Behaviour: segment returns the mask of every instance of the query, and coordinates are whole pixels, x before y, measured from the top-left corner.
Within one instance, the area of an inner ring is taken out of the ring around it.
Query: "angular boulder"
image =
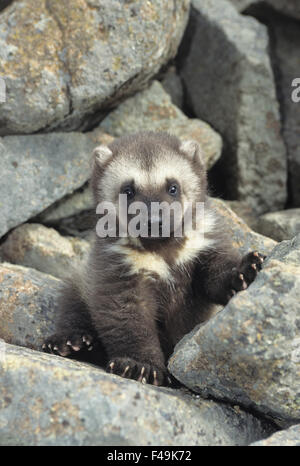
[[[237,248],[241,254],[245,254],[251,251],[256,250],[265,255],[269,255],[276,244],[276,241],[266,236],[264,236],[255,232],[246,224],[244,220],[235,214],[233,210],[229,207],[228,202],[215,198],[210,198],[210,203],[213,210],[223,218],[225,228],[229,235],[229,239],[231,240],[231,244],[233,248]]]
[[[41,212],[57,200],[72,192],[81,186],[89,179],[91,172],[91,153],[95,146],[101,143],[111,142],[111,137],[96,130],[89,133],[62,133],[40,134],[21,136],[8,136],[0,139],[0,170],[1,176],[0,193],[1,197],[0,206],[1,210],[0,221],[0,238],[12,228],[24,222]]]
[[[266,3],[277,10],[281,12],[294,18],[300,19],[300,5],[298,0],[265,0],[264,3]],[[230,0],[234,5],[237,9],[237,10],[241,12],[250,6],[258,4],[263,2],[260,0]]]
[[[276,432],[268,438],[253,443],[249,446],[300,446],[300,424],[298,424],[290,427],[290,428]]]
[[[82,212],[93,209],[93,203],[91,190],[88,184],[71,194],[66,196],[62,199],[53,204],[40,214],[36,218],[39,222],[51,225],[57,225],[63,219],[74,216]]]
[[[90,125],[96,112],[100,122],[102,112],[126,96],[142,88],[153,75],[176,54],[188,17],[190,0],[155,0],[148,2],[141,0],[132,1],[114,0],[73,0],[71,9],[69,0],[52,1],[44,0],[24,0],[20,2],[15,2],[4,10],[0,18],[0,71],[5,77],[7,92],[6,102],[0,105],[0,135],[35,132],[40,130],[65,129],[70,130],[85,129]]]
[[[245,200],[259,213],[282,209],[286,201],[287,191],[286,185],[287,173],[286,151],[280,131],[280,119],[273,75],[268,52],[268,37],[266,28],[253,18],[240,15],[229,1],[193,0],[190,21],[183,44],[184,49],[181,73],[189,100],[197,117],[209,123],[222,135],[224,142],[224,155],[222,163],[222,175],[225,179],[226,185],[234,199]]]
[[[97,368],[86,364],[9,345],[2,345],[2,357],[0,361],[0,445],[41,445],[80,446],[104,445],[109,446],[160,445],[180,446],[189,445],[247,445],[259,439],[269,436],[274,430],[250,414],[222,404],[199,399],[176,390],[158,388],[108,374]]]
[[[257,225],[257,230],[262,234],[270,237],[278,241],[281,241],[293,238],[295,236],[300,232],[300,208],[295,209],[289,209],[277,212],[273,212],[265,214],[259,217]]]
[[[283,131],[283,135],[287,149],[288,163],[290,204],[296,207],[300,207],[300,104],[299,100],[295,100],[295,97],[299,98],[300,94],[299,90],[300,82],[294,83],[295,78],[300,78],[300,74],[299,70],[300,66],[299,56],[300,42],[300,29],[299,22],[285,17],[279,14],[275,14],[270,11],[265,11],[261,19],[266,21],[272,33],[270,37],[273,37],[272,46],[272,56],[276,70],[277,82],[282,109]],[[300,3],[298,2],[299,20],[300,18]]]
[[[9,235],[1,247],[1,253],[4,260],[16,264],[32,268],[59,278],[65,279],[71,276],[73,269],[78,269],[84,261],[88,254],[90,248],[88,242],[82,239],[74,237],[66,237],[61,235],[55,230],[39,224],[29,223],[31,224],[24,224],[14,230]]]
[[[194,391],[206,396],[212,396],[216,399],[226,400],[256,411],[272,419],[281,427],[287,427],[300,421],[300,341],[299,334],[300,312],[300,234],[291,241],[285,241],[277,245],[265,262],[262,270],[247,290],[238,293],[225,308],[204,325],[197,327],[177,345],[169,363],[170,372],[181,382]]]
[[[26,267],[19,266],[6,263],[0,263],[0,338],[9,343],[24,346],[35,349],[40,349],[44,339],[51,335],[55,330],[55,321],[57,309],[57,297],[62,285],[61,281],[51,276]]]
[[[138,93],[121,104],[104,119],[100,125],[100,129],[109,134],[116,137],[126,134],[142,130],[155,131],[167,131],[182,139],[195,139],[202,147],[206,162],[207,168],[211,168],[221,155],[222,145],[221,137],[206,123],[197,119],[190,119],[172,103],[171,98],[158,81],[154,81],[148,89]]]

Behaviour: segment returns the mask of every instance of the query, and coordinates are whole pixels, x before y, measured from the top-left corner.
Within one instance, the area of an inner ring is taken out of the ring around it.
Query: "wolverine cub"
[[[91,360],[101,365],[105,364],[108,372],[154,385],[167,385],[170,381],[166,367],[167,361],[178,341],[198,324],[208,319],[212,313],[214,304],[225,305],[235,293],[246,288],[255,278],[265,257],[257,252],[251,252],[242,257],[231,246],[225,235],[221,220],[211,207],[207,191],[206,171],[200,147],[195,141],[180,141],[175,137],[165,133],[143,132],[117,139],[107,146],[99,146],[94,151],[93,168],[91,182],[95,207],[104,202],[116,207],[116,234],[105,237],[96,233],[85,271],[67,285],[62,293],[57,333],[48,339],[42,347],[45,351],[68,357],[91,356]],[[171,208],[175,202],[183,208],[181,216],[170,215],[170,230],[168,235],[162,235],[163,217],[152,213],[151,205],[155,202],[163,202]],[[127,227],[134,218],[130,209],[134,202],[142,203],[146,208],[146,215],[135,222],[137,227],[146,226],[146,235],[130,234],[120,235],[121,223]],[[192,227],[185,229],[180,237],[175,234],[183,221],[186,203],[191,203],[193,215],[197,202],[204,207],[197,226],[193,218]],[[120,193],[126,200],[125,219],[120,215],[119,200]],[[156,234],[152,234],[151,226],[156,226]],[[104,211],[99,218],[104,219]]]

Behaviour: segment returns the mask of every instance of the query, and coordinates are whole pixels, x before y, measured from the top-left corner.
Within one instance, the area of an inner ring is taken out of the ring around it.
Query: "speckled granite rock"
[[[236,295],[225,308],[204,325],[197,328],[181,340],[170,360],[169,367],[174,376],[189,388],[205,396],[211,395],[217,399],[226,400],[256,410],[271,418],[281,427],[287,427],[300,421],[300,340],[299,336],[300,308],[300,235],[289,241],[285,241],[277,245],[267,259],[261,272],[248,289]]]
[[[217,161],[221,154],[222,146],[222,141],[220,136],[206,123],[197,119],[189,119],[171,102],[171,98],[166,92],[158,81],[154,81],[149,88],[128,99],[120,105],[113,111],[101,122],[100,127],[103,131],[116,137],[124,134],[142,130],[165,131],[169,132],[182,139],[194,139],[200,143],[203,149],[206,160],[207,167],[209,168]]]
[[[89,243],[83,239],[72,237],[61,236],[55,229],[32,223],[24,224],[17,228],[11,233],[1,247],[2,257],[7,261],[16,264],[33,268],[40,271],[54,276],[63,279],[70,277],[73,269],[77,269],[84,260],[89,251]]]
[[[219,214],[222,216],[225,222],[226,231],[228,231],[232,246],[239,249],[242,254],[244,254],[252,250],[257,250],[263,254],[268,255],[277,243],[272,239],[257,233],[250,229],[248,225],[239,217],[238,217],[228,205],[228,203],[219,199],[211,198],[210,200],[212,208]]]
[[[56,356],[52,356],[22,348],[6,345],[0,366],[0,445],[108,445],[112,446],[137,445],[246,445],[271,434],[273,430],[251,415],[228,406],[195,398],[180,391],[169,389],[161,389],[105,373],[100,369],[81,363]]]
[[[280,131],[280,119],[272,68],[270,64],[267,29],[253,18],[240,15],[228,0],[193,0],[191,16],[184,41],[186,50],[183,59],[182,74],[188,98],[197,117],[211,124],[224,138],[225,154],[222,167],[224,177],[234,199],[247,201],[258,213],[283,209],[287,194],[286,184],[287,174],[286,151]]]
[[[69,0],[52,1],[42,0],[23,0],[14,3],[2,12],[0,20],[0,72],[5,76],[9,98],[0,108],[1,134],[28,133],[56,128],[75,129],[85,129],[89,124],[90,116],[107,108],[121,98],[143,87],[148,80],[159,71],[160,67],[174,57],[188,18],[190,0],[155,0],[148,2],[141,0],[126,1],[122,0],[73,0],[71,9]]]
[[[39,213],[59,199],[83,185],[91,175],[91,154],[94,147],[99,144],[111,142],[112,138],[98,130],[88,133],[57,133],[20,136],[8,136],[0,139],[0,171],[1,175],[0,192],[0,207],[1,211],[0,220],[0,237],[12,228],[26,221]]]
[[[300,208],[296,209],[289,209],[277,212],[268,213],[260,216],[257,224],[257,230],[262,234],[270,237],[278,241],[281,241],[293,238],[295,236],[300,232]]]
[[[61,285],[61,281],[49,275],[44,274],[33,269],[5,263],[0,263],[0,338],[9,343],[28,347],[39,350],[45,338],[51,335],[55,330],[55,315],[57,307],[57,296]]]
[[[268,4],[279,11],[285,14],[295,18],[300,19],[300,4],[298,0],[264,0],[264,3]],[[262,3],[262,0],[230,0],[234,5],[240,12],[244,10],[250,6],[257,4]]]
[[[288,429],[283,430],[275,433],[266,439],[255,442],[249,446],[300,446],[300,424],[292,426]]]

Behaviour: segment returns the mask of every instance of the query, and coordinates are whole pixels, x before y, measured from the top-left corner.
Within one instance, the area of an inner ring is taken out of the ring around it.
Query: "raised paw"
[[[144,384],[148,383],[153,385],[160,386],[167,386],[171,384],[171,379],[168,377],[166,369],[162,369],[150,364],[146,363],[140,363],[133,359],[124,357],[117,358],[111,359],[107,365],[106,370],[109,373],[115,374],[120,376],[126,378],[132,379],[140,382]]]
[[[232,269],[232,277],[231,284],[230,297],[234,296],[235,292],[241,291],[247,289],[249,285],[253,282],[256,277],[258,272],[261,270],[263,262],[266,257],[255,250],[254,252],[251,252],[244,256],[239,267]]]
[[[80,351],[91,351],[93,348],[93,339],[91,335],[80,333],[71,335],[54,335],[50,337],[46,340],[42,346],[42,350],[47,353],[56,354],[61,356],[66,357],[70,356]]]

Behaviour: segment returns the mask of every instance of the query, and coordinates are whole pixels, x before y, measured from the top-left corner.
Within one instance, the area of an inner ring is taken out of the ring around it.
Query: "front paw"
[[[93,339],[91,335],[82,333],[73,333],[72,335],[68,334],[61,334],[53,335],[46,340],[42,346],[42,350],[47,353],[56,354],[61,356],[66,357],[73,355],[78,352],[84,350],[91,351],[93,348]]]
[[[230,290],[230,298],[237,292],[247,289],[250,284],[254,281],[259,271],[261,270],[263,262],[266,257],[255,250],[254,252],[251,252],[244,256],[239,267],[232,269],[232,274]]]
[[[149,383],[158,386],[167,386],[171,384],[171,380],[167,373],[166,369],[163,369],[151,364],[139,362],[131,358],[123,357],[116,357],[118,358],[111,359],[107,365],[106,370],[109,373],[115,374],[120,376],[126,378],[132,379],[140,382],[144,384]]]

